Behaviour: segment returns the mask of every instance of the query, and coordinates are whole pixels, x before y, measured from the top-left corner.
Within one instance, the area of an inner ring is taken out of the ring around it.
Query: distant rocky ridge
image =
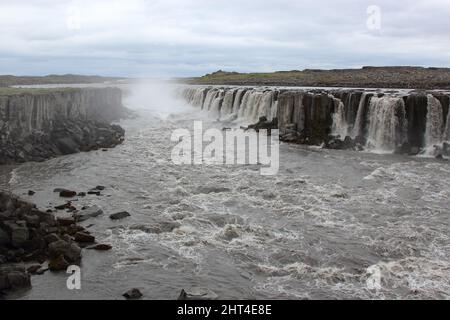
[[[189,84],[212,85],[278,86],[297,86],[320,87],[338,87],[361,88],[394,88],[425,89],[450,89],[450,68],[395,67],[364,67],[361,69],[348,69],[322,70],[308,69],[301,71],[297,70],[289,71],[282,71],[271,73],[246,73],[228,72],[220,71],[197,78],[183,79]]]
[[[77,75],[69,74],[65,75],[49,75],[40,77],[36,76],[22,76],[4,75],[0,75],[0,87],[6,87],[16,85],[34,85],[57,84],[80,84],[101,83],[122,80],[125,78],[112,77],[92,76]]]
[[[30,161],[41,161],[55,156],[112,147],[122,143],[124,139],[124,131],[120,126],[109,124],[112,122],[128,116],[128,110],[122,106],[122,94],[120,89],[114,88],[70,88],[66,89],[0,89],[0,164],[6,164]]]

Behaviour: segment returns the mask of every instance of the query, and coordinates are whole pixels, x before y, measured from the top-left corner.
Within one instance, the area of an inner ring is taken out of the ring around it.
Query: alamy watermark
[[[81,271],[80,267],[75,265],[70,265],[72,266],[69,266],[66,272],[71,275],[67,278],[66,285],[68,290],[81,290]]]
[[[74,31],[75,30],[80,30],[81,28],[81,11],[79,7],[77,6],[72,6],[68,7],[67,12],[66,25],[67,29]]]
[[[380,7],[376,5],[372,5],[367,8],[367,13],[368,17],[366,23],[367,28],[371,31],[376,32],[376,31],[380,31],[382,27],[382,12]]]
[[[235,129],[221,130],[213,128],[203,131],[203,123],[195,120],[194,125],[193,132],[187,129],[180,129],[174,130],[171,137],[171,141],[179,143],[172,150],[171,158],[173,163],[179,165],[261,165],[260,173],[265,176],[276,175],[279,169],[279,130],[247,130]]]

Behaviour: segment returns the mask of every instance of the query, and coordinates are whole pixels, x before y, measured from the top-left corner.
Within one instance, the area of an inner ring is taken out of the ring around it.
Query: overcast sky
[[[229,71],[255,72],[312,68],[336,68],[359,67],[366,65],[410,65],[450,67],[450,0],[305,0],[74,0],[0,0],[0,74],[30,75],[61,74],[68,73],[131,76],[179,76],[200,75],[221,69]],[[370,5],[376,5],[380,10],[368,10]]]

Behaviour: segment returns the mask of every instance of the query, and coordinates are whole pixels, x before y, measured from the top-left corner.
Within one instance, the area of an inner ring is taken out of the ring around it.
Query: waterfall
[[[211,116],[214,117],[220,118],[221,113],[221,109],[223,104],[225,92],[222,90],[218,92],[217,93],[214,100],[213,100],[211,105],[209,109]]]
[[[199,106],[213,117],[223,122],[237,122],[234,124],[256,124],[263,115],[270,121],[279,116],[279,128],[284,132],[300,131],[305,137],[305,143],[318,144],[326,140],[330,133],[335,136],[339,136],[343,140],[348,136],[359,141],[364,141],[366,149],[385,152],[418,152],[425,146],[425,152],[430,153],[435,145],[440,145],[445,141],[450,141],[450,112],[445,116],[446,110],[443,106],[446,98],[440,95],[436,97],[431,94],[415,93],[407,97],[399,93],[388,93],[376,95],[372,92],[350,91],[343,90],[318,92],[305,90],[284,90],[265,88],[241,88],[196,87],[184,89],[180,94],[190,105]],[[43,117],[43,111],[37,105],[35,109],[36,118]]]
[[[278,112],[278,100],[274,100],[272,103],[271,111],[271,115],[269,119],[269,120],[273,120],[273,119],[277,118]]]
[[[335,111],[332,116],[333,120],[332,127],[332,135],[335,136],[340,136],[341,140],[345,139],[348,134],[348,124],[346,120],[346,116],[345,107],[344,103],[339,99],[335,98],[331,96],[335,105]]]
[[[252,95],[252,93],[255,91],[253,90],[248,90],[250,91],[246,91],[243,97],[242,102],[240,106],[240,108],[238,112],[238,118],[243,119],[246,112],[247,106],[249,104],[249,100]]]
[[[191,100],[190,104],[196,107],[200,107],[204,105],[203,104],[204,102],[206,89],[195,89],[193,94]]]
[[[233,111],[234,101],[236,90],[229,90],[225,93],[220,113],[222,117],[230,115]]]
[[[212,104],[215,99],[219,93],[220,92],[216,89],[213,89],[209,90],[205,98],[204,103],[202,109],[207,111],[210,110]]]
[[[407,131],[407,125],[405,108],[405,104],[403,98],[384,96],[382,97],[372,97],[369,106],[369,127],[366,147],[372,150],[393,152],[406,141]]]
[[[361,96],[359,104],[356,118],[355,123],[353,127],[353,129],[351,133],[351,137],[354,139],[359,136],[363,136],[363,125],[366,114],[365,106],[366,104],[367,93],[365,91]]]
[[[444,124],[443,121],[443,109],[441,104],[439,100],[432,95],[430,93],[427,97],[428,104],[427,113],[427,117],[425,137],[425,144],[426,148],[429,148],[441,143],[443,139],[443,134],[442,129]]]
[[[233,109],[232,113],[237,114],[238,114],[241,106],[242,101],[244,96],[247,91],[247,89],[239,89],[236,94],[233,104]]]

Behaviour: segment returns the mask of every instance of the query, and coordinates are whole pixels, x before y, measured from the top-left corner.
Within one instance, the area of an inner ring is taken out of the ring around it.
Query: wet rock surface
[[[31,287],[30,280],[30,274],[39,275],[47,270],[40,265],[46,261],[50,262],[48,268],[52,271],[61,271],[73,264],[79,265],[82,257],[80,247],[76,242],[87,243],[95,242],[95,237],[91,236],[83,227],[76,225],[75,218],[56,218],[52,214],[38,210],[35,205],[21,200],[8,193],[0,192],[0,265],[0,286],[0,291],[8,291],[27,288]],[[28,262],[40,262],[26,269],[12,264]]]
[[[130,213],[129,213],[125,211],[121,212],[120,212],[110,215],[110,219],[113,220],[120,220],[131,216]]]
[[[214,300],[218,299],[218,295],[212,291],[206,288],[193,288],[186,291],[186,290],[182,289],[180,294],[178,298],[178,300],[192,300],[196,301],[203,300]]]
[[[126,299],[131,300],[135,300],[139,299],[143,297],[143,295],[140,291],[139,289],[134,288],[124,293],[123,295]]]

